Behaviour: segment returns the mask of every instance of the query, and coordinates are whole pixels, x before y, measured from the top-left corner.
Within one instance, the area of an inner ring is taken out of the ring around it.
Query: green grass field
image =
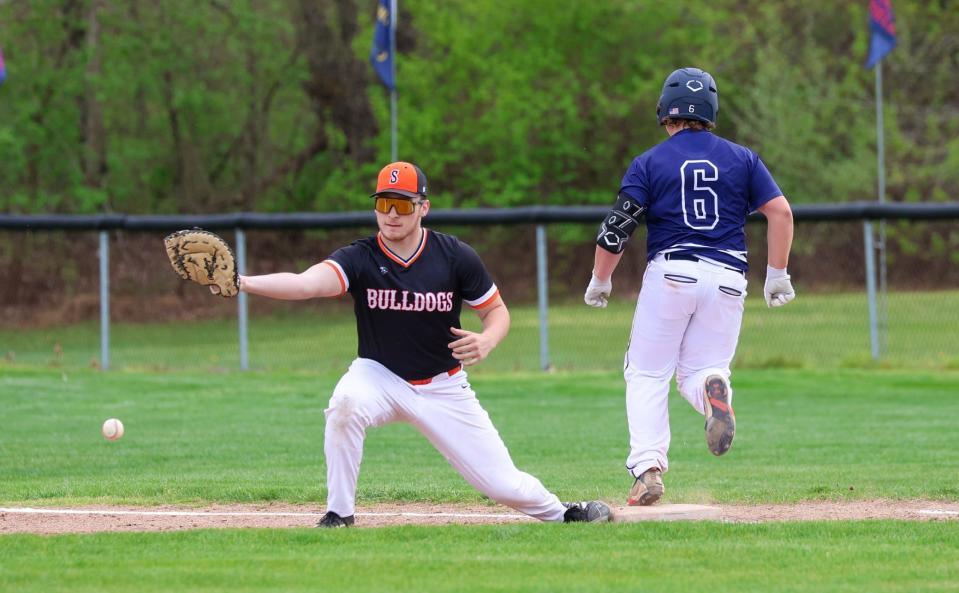
[[[586,525],[530,525],[454,527],[407,527],[349,531],[289,530],[205,531],[153,534],[108,534],[52,537],[8,536],[0,539],[0,585],[5,591],[30,592],[194,591],[213,592],[282,591],[351,591],[397,593],[483,591],[590,592],[783,592],[866,591],[870,592],[955,591],[959,584],[959,521],[924,524],[901,522],[739,524],[689,523]]]
[[[583,525],[413,526],[329,532],[314,530],[217,530],[176,533],[38,536],[0,535],[0,591],[633,591],[881,591],[954,590],[959,587],[959,521],[931,522],[868,521],[752,524],[694,523]],[[296,372],[245,373],[173,373],[47,369],[7,364],[0,367],[4,428],[0,442],[0,502],[5,506],[41,506],[271,501],[324,502],[323,411],[337,375]],[[716,459],[705,449],[701,418],[675,393],[671,400],[672,445],[665,502],[781,502],[807,500],[914,499],[959,500],[955,422],[959,415],[959,373],[953,371],[749,369],[734,373],[739,430],[731,454]],[[536,475],[563,499],[601,498],[621,503],[631,482],[622,468],[627,443],[620,373],[488,373],[474,377],[473,384],[520,467]],[[413,428],[392,424],[370,432],[359,485],[358,502],[394,501],[483,502]],[[99,424],[110,415],[125,420],[124,439],[111,443],[99,437]]]
[[[81,371],[74,372],[5,368],[0,381],[5,421],[0,472],[0,501],[69,504],[84,502],[149,503],[203,501],[325,501],[322,446],[323,412],[337,376],[298,373],[203,374]],[[667,497],[674,502],[791,501],[812,498],[959,498],[955,469],[959,466],[954,424],[959,415],[959,372],[749,370],[733,373],[739,426],[733,455],[715,459],[705,448],[701,417],[676,393],[670,402],[673,437]],[[623,467],[627,444],[622,377],[617,373],[514,374],[475,378],[473,383],[519,466],[533,472],[564,499],[622,498],[629,485]],[[359,490],[361,500],[480,501],[480,497],[413,428],[393,424],[370,432]],[[114,415],[124,421],[127,435],[119,442],[107,442],[98,434],[101,421]]]
[[[803,294],[787,307],[769,311],[761,297],[761,287],[753,286],[747,305],[735,366],[739,368],[896,368],[959,369],[959,352],[954,334],[943,329],[944,320],[959,319],[959,292],[899,292],[888,295],[889,324],[880,364],[871,360],[867,302],[864,294]],[[284,314],[250,316],[250,362],[252,369],[343,372],[356,353],[355,325],[348,299],[335,303],[304,303],[290,307]],[[158,370],[238,369],[239,355],[236,320],[228,319],[160,324],[114,323],[111,328],[111,361],[114,368]],[[635,303],[627,299],[612,300],[607,310],[593,310],[577,300],[570,303],[553,303],[549,310],[550,364],[561,370],[600,371],[621,368]],[[34,329],[0,329],[0,356],[19,364],[74,369],[98,365],[100,356],[99,326],[93,322],[65,327]],[[477,374],[538,370],[540,365],[538,312],[533,306],[510,306],[513,320],[510,336]],[[474,314],[463,313],[464,326],[475,329],[479,326]]]
[[[959,520],[933,523],[868,521],[754,524],[692,523],[587,525],[412,526],[330,532],[314,530],[206,530],[178,533],[0,536],[0,591],[619,591],[943,591],[959,589]],[[89,368],[99,359],[98,328],[92,324],[28,331],[0,330],[0,388],[4,425],[0,440],[0,504],[5,506],[144,505],[282,501],[322,506],[326,497],[322,413],[336,380],[356,351],[352,315],[343,307],[304,307],[252,320],[250,354],[255,373],[237,373],[236,323],[229,320],[168,324],[115,324],[112,328],[114,370],[106,374]],[[672,445],[665,503],[771,503],[813,500],[959,500],[955,423],[959,412],[959,367],[954,338],[941,324],[959,316],[959,293],[891,294],[889,338],[881,364],[871,362],[863,295],[805,295],[785,309],[770,311],[751,295],[733,376],[739,425],[732,453],[717,459],[706,451],[701,418],[675,393],[671,400]],[[539,372],[537,311],[513,306],[513,331],[493,357],[472,373],[475,388],[519,465],[564,499],[600,498],[620,504],[631,482],[622,468],[627,446],[621,362],[634,305],[616,300],[603,312],[573,304],[550,307],[551,360],[558,373]],[[369,432],[358,494],[360,504],[397,501],[485,503],[410,426],[392,425]],[[99,424],[110,415],[124,419],[126,436],[113,444],[99,437]]]

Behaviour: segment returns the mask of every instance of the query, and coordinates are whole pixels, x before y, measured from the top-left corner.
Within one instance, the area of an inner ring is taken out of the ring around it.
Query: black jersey
[[[424,229],[420,245],[408,260],[403,260],[386,246],[379,234],[356,241],[335,251],[325,262],[337,271],[344,291],[353,296],[357,327],[359,356],[377,361],[405,380],[422,380],[459,366],[447,344],[459,338],[450,332],[450,327],[460,328],[460,314],[462,301],[477,310],[492,303],[498,295],[498,291],[475,250],[455,237]]]

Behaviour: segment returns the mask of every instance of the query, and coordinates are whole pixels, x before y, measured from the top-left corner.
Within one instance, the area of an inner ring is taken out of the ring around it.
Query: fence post
[[[540,339],[540,366],[542,370],[550,369],[548,339],[548,290],[547,267],[547,253],[546,226],[540,223],[536,228],[537,260],[537,278]]]
[[[873,359],[878,360],[880,356],[877,316],[876,281],[876,272],[873,231],[871,220],[865,219],[864,224],[864,239],[866,280],[868,300],[871,353]]]
[[[100,305],[101,369],[107,371],[110,367],[109,324],[110,320],[109,307],[109,238],[108,231],[102,229],[99,233],[99,263],[100,285]]]
[[[877,249],[879,253],[879,276],[877,318],[877,352],[888,346],[888,299],[887,276],[887,245],[886,218],[879,220]],[[886,200],[885,157],[884,138],[882,64],[878,63],[875,68],[876,123],[877,131],[877,178],[878,202],[883,205]]]
[[[249,370],[248,335],[248,295],[241,290],[238,295],[238,317],[240,364],[240,369],[244,371]],[[236,265],[238,274],[246,275],[246,251],[245,232],[240,228],[236,228],[235,235],[237,249],[236,253],[237,257]]]

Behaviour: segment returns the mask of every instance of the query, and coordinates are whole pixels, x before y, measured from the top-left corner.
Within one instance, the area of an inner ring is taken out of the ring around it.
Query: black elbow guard
[[[639,221],[646,209],[630,197],[620,193],[615,204],[602,223],[596,242],[598,246],[612,253],[621,253],[625,248],[627,241],[638,226]]]

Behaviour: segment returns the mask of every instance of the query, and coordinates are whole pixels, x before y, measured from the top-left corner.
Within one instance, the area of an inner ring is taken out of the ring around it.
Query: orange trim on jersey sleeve
[[[476,305],[469,305],[474,309],[481,309],[486,307],[492,304],[500,295],[500,291],[497,289],[488,299],[481,303]]]
[[[335,273],[340,283],[341,290],[339,294],[342,295],[347,291],[347,287],[346,282],[341,273],[338,267],[328,260],[324,260],[322,263],[328,265]]]

